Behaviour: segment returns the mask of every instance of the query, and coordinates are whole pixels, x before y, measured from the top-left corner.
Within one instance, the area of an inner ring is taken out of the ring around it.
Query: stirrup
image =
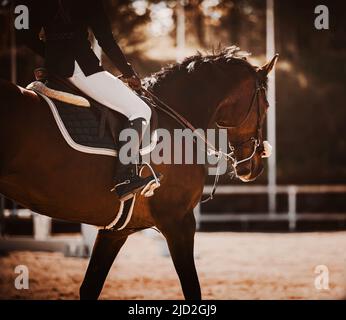
[[[113,187],[111,191],[115,191],[118,196],[120,201],[125,201],[130,199],[137,193],[141,191],[141,195],[148,197],[152,196],[154,194],[154,190],[160,186],[160,179],[162,175],[157,176],[156,173],[154,177],[154,175],[147,176],[149,177],[134,176],[123,181],[117,184]]]
[[[158,173],[158,176],[155,172],[150,164],[146,162],[144,162],[143,161],[142,166],[139,172],[140,177],[145,166],[147,166],[151,172],[154,179],[153,179],[145,186],[141,192],[141,195],[143,195],[146,197],[150,197],[154,195],[154,191],[158,188],[160,187],[160,179],[163,177],[162,174]]]

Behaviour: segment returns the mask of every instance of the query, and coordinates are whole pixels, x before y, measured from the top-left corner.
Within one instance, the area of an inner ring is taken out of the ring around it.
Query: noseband
[[[262,146],[263,149],[263,142],[261,138],[262,128],[260,107],[259,96],[261,90],[265,90],[265,86],[256,79],[256,85],[247,114],[244,119],[239,125],[235,126],[225,126],[220,124],[216,122],[217,127],[221,129],[236,129],[241,127],[247,120],[250,115],[255,104],[257,108],[257,122],[256,135],[251,137],[251,138],[238,144],[233,144],[230,142],[228,143],[229,151],[230,152],[226,153],[219,151],[229,162],[233,170],[230,173],[231,177],[239,177],[237,171],[237,166],[241,164],[252,160],[256,153],[258,148]],[[237,149],[241,147],[250,142],[254,145],[253,146],[252,153],[248,157],[238,160],[236,156]]]

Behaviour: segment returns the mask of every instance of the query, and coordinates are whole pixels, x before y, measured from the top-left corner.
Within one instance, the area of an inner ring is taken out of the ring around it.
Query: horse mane
[[[226,66],[233,64],[242,64],[248,68],[252,71],[256,71],[256,69],[247,61],[247,57],[251,54],[245,51],[241,51],[239,47],[235,46],[231,46],[226,48],[218,49],[213,49],[211,54],[202,54],[201,52],[197,52],[197,54],[186,58],[180,63],[174,63],[164,67],[159,71],[146,78],[145,77],[144,85],[148,88],[152,88],[165,82],[178,74],[184,73],[189,74],[197,72],[201,66],[209,64],[209,65]]]

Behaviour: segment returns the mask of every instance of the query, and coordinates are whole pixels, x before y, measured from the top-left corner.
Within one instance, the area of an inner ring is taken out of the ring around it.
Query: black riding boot
[[[118,155],[117,159],[116,170],[116,184],[112,190],[118,195],[119,199],[124,201],[132,197],[136,193],[143,189],[147,184],[156,179],[153,175],[143,178],[139,176],[136,167],[136,163],[138,163],[139,152],[142,140],[146,130],[148,126],[143,118],[137,118],[129,122],[130,124],[129,128],[133,129],[137,132],[138,136],[138,144],[134,145],[132,151],[134,151],[132,155],[131,154],[132,159],[130,164],[123,164],[120,160],[120,156]],[[119,154],[121,148],[128,142],[120,142]]]

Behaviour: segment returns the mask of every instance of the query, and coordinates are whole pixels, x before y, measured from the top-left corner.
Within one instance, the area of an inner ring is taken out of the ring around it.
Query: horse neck
[[[190,122],[195,128],[207,129],[208,125],[213,114],[218,100],[220,100],[220,96],[216,90],[207,87],[206,84],[195,84],[181,77],[164,83],[162,85],[154,86],[153,90],[155,95],[157,95],[160,99]]]

